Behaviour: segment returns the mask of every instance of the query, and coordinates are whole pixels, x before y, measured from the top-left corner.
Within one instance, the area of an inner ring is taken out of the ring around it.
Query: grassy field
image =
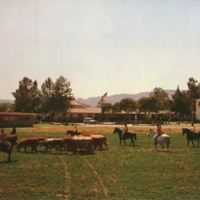
[[[155,151],[152,139],[147,137],[148,128],[142,127],[131,127],[130,130],[134,130],[137,134],[137,139],[135,147],[122,145],[120,147],[118,135],[113,134],[114,127],[87,127],[81,126],[78,131],[85,133],[95,133],[105,135],[108,141],[109,150],[95,150],[93,155],[83,155],[79,154],[75,155],[64,152],[60,155],[54,150],[50,153],[44,153],[41,146],[38,153],[24,152],[23,149],[19,152],[13,151],[11,163],[4,163],[8,156],[4,153],[0,152],[0,199],[26,200],[67,199],[77,200],[94,199],[109,199],[113,200],[122,199],[130,200],[139,199],[199,199],[200,193],[200,187],[199,183],[200,177],[200,147],[187,146],[185,136],[182,136],[181,127],[175,128],[166,127],[163,131],[171,136],[171,146],[169,152]],[[65,137],[66,131],[74,128],[69,126],[43,125],[39,124],[31,128],[17,128],[17,134],[19,138],[28,137],[41,136],[52,137]],[[8,134],[12,129],[4,129]]]

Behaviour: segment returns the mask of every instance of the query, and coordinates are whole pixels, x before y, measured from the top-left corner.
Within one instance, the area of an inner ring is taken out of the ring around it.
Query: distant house
[[[135,118],[135,114],[137,113],[132,113],[130,118],[130,114],[122,111],[121,113],[116,113],[108,112],[102,113],[102,111],[100,107],[90,107],[81,103],[76,101],[73,101],[71,102],[74,107],[69,111],[64,114],[64,118],[61,113],[56,113],[55,116],[57,120],[57,121],[70,122],[83,122],[83,119],[87,117],[91,117],[95,119],[100,122],[101,121],[119,121],[134,120]]]
[[[83,122],[83,119],[86,117],[91,117],[98,120],[101,116],[101,108],[97,107],[90,107],[86,105],[76,101],[72,101],[73,108],[69,111],[64,114],[64,119],[62,119],[63,117],[61,113],[56,113],[55,116],[59,122],[63,120],[69,122]]]
[[[11,127],[15,126],[20,127],[33,127],[34,119],[34,114],[30,113],[11,112],[0,112],[0,128]]]
[[[196,120],[199,121],[200,121],[200,99],[197,99],[196,102]]]

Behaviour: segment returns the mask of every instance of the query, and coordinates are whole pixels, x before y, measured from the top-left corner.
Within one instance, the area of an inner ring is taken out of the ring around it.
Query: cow
[[[37,146],[38,146],[40,141],[43,141],[47,138],[40,136],[36,136],[38,137],[30,138],[22,138],[21,140],[17,145],[17,151],[19,152],[21,148],[24,148],[25,153],[28,146],[29,147],[31,148],[31,152],[35,151],[36,154],[37,152]]]
[[[93,141],[93,146],[95,150],[98,146],[101,151],[102,149],[102,145],[105,145],[106,149],[108,149],[106,136],[93,134],[83,134],[83,136],[91,137]]]
[[[17,143],[17,139],[18,139],[17,135],[7,135],[7,139],[11,144],[11,149],[9,150],[6,149],[8,148],[6,144],[5,144],[0,141],[0,151],[4,152],[8,154],[8,158],[7,161],[10,162],[11,160],[11,155],[13,148]]]
[[[59,150],[59,154],[61,154],[62,148],[62,144],[63,146],[62,141],[64,139],[60,138],[49,138],[45,140],[40,142],[40,145],[45,147],[45,151],[47,152],[49,148],[50,152],[51,152],[51,149],[54,148],[58,150]]]
[[[76,136],[72,137],[67,137],[63,138],[63,142],[62,140],[63,146],[67,147],[67,151],[72,151],[75,155],[77,150],[82,151],[89,153],[93,153],[93,147],[92,149],[93,144],[93,140],[89,137],[83,136]]]

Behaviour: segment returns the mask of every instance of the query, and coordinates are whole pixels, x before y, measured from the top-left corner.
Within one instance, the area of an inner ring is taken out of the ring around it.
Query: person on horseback
[[[0,137],[0,141],[2,141],[2,143],[6,144],[8,148],[6,149],[9,150],[11,149],[11,144],[8,140],[7,142],[7,135],[5,134],[3,128],[1,131]]]
[[[191,123],[191,128],[189,129],[193,132],[195,132],[195,128],[194,123]]]
[[[191,128],[190,129],[193,133],[193,135],[195,139],[196,142],[196,136],[194,123],[191,123]]]
[[[124,126],[125,126],[123,129],[123,131],[121,137],[123,140],[124,133],[128,132],[128,128],[126,122]]]
[[[155,146],[157,143],[157,139],[162,133],[162,129],[161,124],[157,124],[157,128],[156,133],[154,140]]]

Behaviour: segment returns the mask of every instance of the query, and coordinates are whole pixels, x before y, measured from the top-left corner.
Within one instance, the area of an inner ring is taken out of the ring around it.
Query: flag
[[[103,99],[107,97],[107,92],[100,98]]]

